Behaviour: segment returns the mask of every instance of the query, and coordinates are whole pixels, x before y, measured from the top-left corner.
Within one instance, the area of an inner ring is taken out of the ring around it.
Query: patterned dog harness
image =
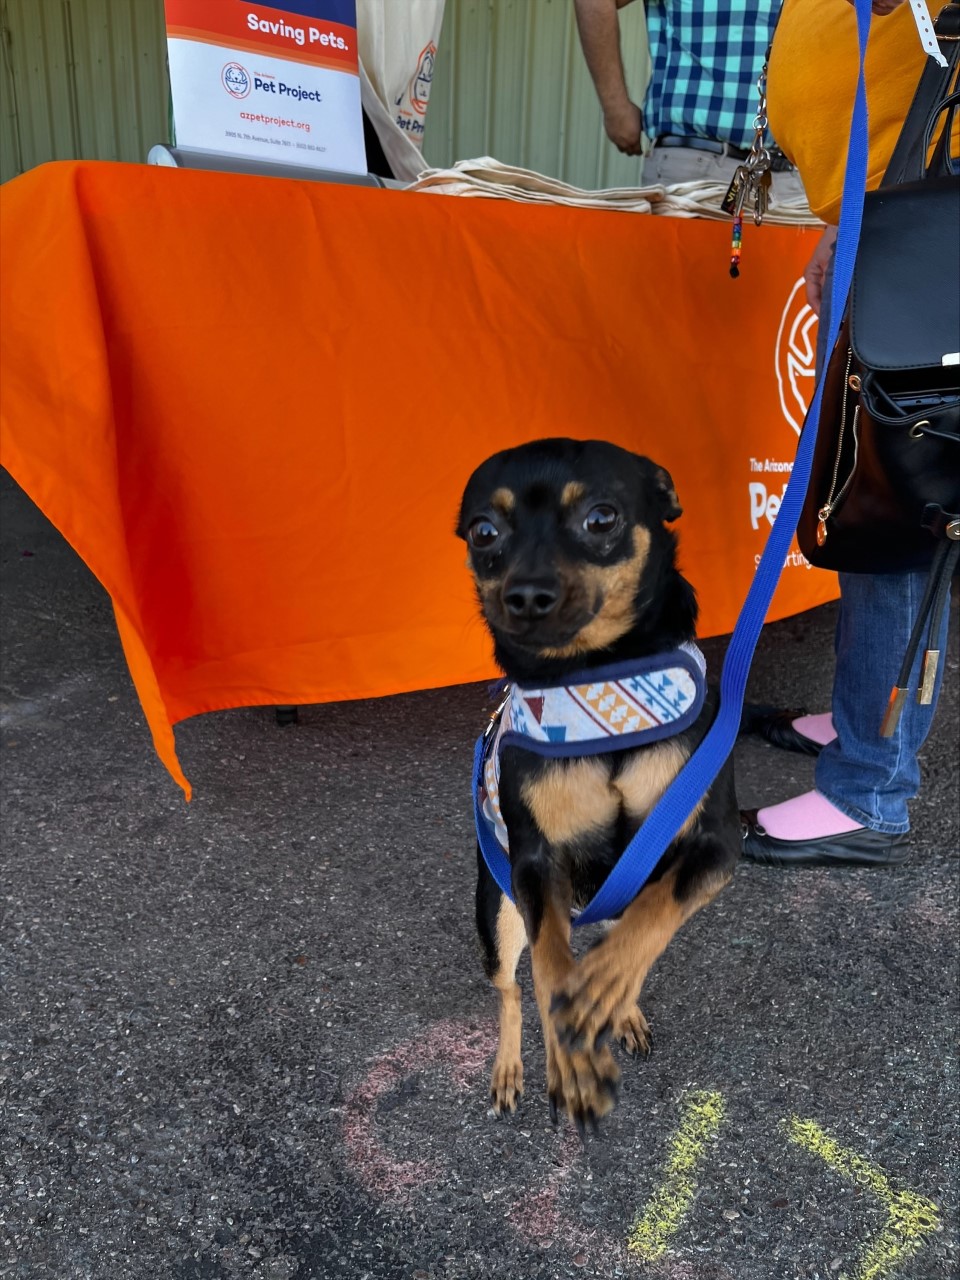
[[[502,890],[511,898],[508,834],[499,807],[500,754],[504,746],[517,746],[547,758],[580,757],[644,746],[682,732],[698,719],[706,694],[705,659],[696,644],[688,643],[668,652],[575,674],[564,684],[532,689],[508,684],[501,703],[475,749],[474,802],[478,841],[489,869]]]

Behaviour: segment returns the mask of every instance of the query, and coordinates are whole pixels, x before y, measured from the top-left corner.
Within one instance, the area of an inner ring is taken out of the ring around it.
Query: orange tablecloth
[[[700,592],[703,635],[731,630],[797,440],[781,404],[780,384],[801,386],[808,327],[790,300],[816,233],[780,228],[746,229],[743,277],[734,283],[727,274],[729,230],[720,224],[108,163],[57,163],[31,171],[2,188],[2,462],[86,561],[112,597],[126,657],[160,757],[189,795],[175,752],[172,725],[191,714],[242,705],[304,703],[388,694],[486,678],[494,670],[452,523],[470,469],[495,449],[547,434],[598,435],[649,454],[672,471],[683,506],[682,562]],[[789,565],[771,616],[784,616],[833,598],[834,577]]]

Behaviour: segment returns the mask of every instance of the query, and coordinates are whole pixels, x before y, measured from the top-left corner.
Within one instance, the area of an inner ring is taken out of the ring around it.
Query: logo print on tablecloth
[[[803,278],[795,283],[782,313],[775,346],[775,365],[781,409],[791,427],[799,435],[813,393],[814,383],[818,319],[806,300]]]

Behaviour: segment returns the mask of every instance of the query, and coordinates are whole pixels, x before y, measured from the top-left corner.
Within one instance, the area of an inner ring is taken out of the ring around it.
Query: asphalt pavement
[[[269,707],[205,715],[177,727],[179,754],[196,793],[189,806],[156,759],[118,642],[108,597],[70,548],[4,474],[0,483],[2,630],[2,1018],[0,1022],[0,1277],[94,1280],[547,1280],[644,1276],[665,1280],[944,1280],[958,1275],[958,657],[956,605],[940,716],[923,754],[924,787],[914,806],[911,859],[898,870],[774,870],[741,865],[732,884],[676,937],[644,988],[655,1048],[647,1061],[624,1061],[620,1105],[584,1149],[569,1127],[551,1128],[528,959],[522,962],[526,1096],[514,1118],[493,1119],[486,1103],[496,1001],[483,976],[472,922],[475,861],[467,780],[488,691],[475,685],[367,702],[302,707],[297,725],[280,729]],[[765,628],[750,684],[753,699],[822,710],[828,703],[833,606]],[[745,739],[736,755],[741,804],[769,803],[810,785],[812,761]],[[725,641],[703,644],[716,673]]]

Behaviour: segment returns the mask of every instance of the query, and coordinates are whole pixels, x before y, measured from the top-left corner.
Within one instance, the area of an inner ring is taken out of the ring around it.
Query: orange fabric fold
[[[473,467],[494,450],[547,434],[602,437],[648,454],[671,471],[686,514],[679,523],[683,566],[699,591],[704,636],[730,631],[749,583],[797,438],[781,407],[781,385],[803,358],[811,327],[789,316],[791,295],[818,233],[784,228],[747,229],[743,277],[727,277],[729,229],[719,224],[132,165],[74,162],[41,166],[2,188],[0,461],[84,559],[112,597],[127,660],[160,758],[189,795],[177,758],[172,725],[193,714],[243,705],[296,704],[385,695],[488,678],[494,669],[453,525],[462,486]],[[789,566],[770,615],[781,618],[836,596],[834,576]]]

